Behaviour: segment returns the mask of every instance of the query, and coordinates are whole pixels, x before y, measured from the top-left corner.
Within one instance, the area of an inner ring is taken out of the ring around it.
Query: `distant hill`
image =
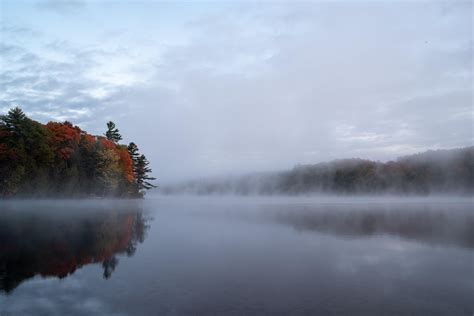
[[[267,173],[258,173],[237,177],[191,181],[177,185],[162,188],[162,192],[166,194],[224,194],[263,195],[284,194],[288,195],[328,193],[335,194],[407,194],[424,195],[432,193],[453,193],[470,195],[474,193],[474,147],[456,149],[429,151],[413,155],[401,157],[394,161],[383,162],[360,159],[345,159],[322,163],[296,166],[291,170],[287,171]]]

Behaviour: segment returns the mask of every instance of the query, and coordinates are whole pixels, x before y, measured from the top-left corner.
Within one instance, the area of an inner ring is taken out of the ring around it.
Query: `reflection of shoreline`
[[[147,228],[146,222],[142,213],[135,209],[123,211],[119,210],[89,209],[84,212],[78,211],[71,205],[70,209],[56,210],[44,209],[26,210],[19,213],[17,208],[4,211],[0,214],[0,291],[10,292],[22,282],[35,276],[64,278],[83,266],[88,264],[101,263],[104,269],[103,277],[108,278],[117,266],[118,260],[116,255],[120,254],[133,255],[139,242],[143,242]]]
[[[368,208],[361,205],[322,205],[314,207],[304,206],[296,210],[289,211],[280,209],[265,213],[275,221],[302,231],[313,231],[326,234],[351,237],[366,237],[378,235],[391,235],[410,240],[436,245],[449,245],[467,248],[474,248],[474,213],[470,209],[470,205],[444,205],[428,206],[424,204],[415,204],[408,208],[395,206],[391,207],[383,206],[377,208],[372,205]]]

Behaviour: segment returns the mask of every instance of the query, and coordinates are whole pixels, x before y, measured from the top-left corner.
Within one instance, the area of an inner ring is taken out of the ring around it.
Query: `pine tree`
[[[6,195],[13,194],[20,191],[27,192],[33,191],[36,193],[41,191],[37,187],[40,183],[44,184],[44,179],[48,173],[48,167],[50,169],[54,154],[49,145],[48,133],[44,126],[39,123],[29,119],[19,107],[14,107],[5,115],[0,115],[0,194]],[[45,189],[45,185],[41,185],[41,189]]]
[[[22,133],[22,127],[27,119],[26,115],[24,113],[19,107],[15,107],[15,108],[9,110],[9,112],[5,115],[1,115],[0,118],[1,124],[3,129],[11,133],[16,136],[20,136]]]
[[[137,181],[137,169],[138,159],[140,155],[138,151],[138,147],[135,143],[131,142],[128,146],[127,149],[129,154],[132,161],[132,167],[134,178],[134,183],[133,188],[134,194],[138,194],[139,191]]]
[[[146,157],[142,153],[142,155],[138,157],[137,161],[136,176],[136,184],[137,182],[139,192],[143,194],[145,189],[146,190],[153,188],[157,187],[148,181],[152,180],[156,180],[156,178],[148,176],[150,175],[147,175],[153,171],[148,167],[149,163]]]
[[[134,180],[136,193],[143,195],[145,190],[157,187],[149,182],[156,179],[147,175],[153,171],[148,167],[149,163],[145,155],[140,155],[139,150],[136,144],[132,142],[127,148],[133,163],[133,169],[135,181]]]
[[[105,135],[107,138],[107,139],[116,143],[122,139],[122,137],[119,132],[115,125],[116,124],[111,121],[110,120],[107,124],[107,126],[108,130],[106,131]]]
[[[140,155],[139,154],[137,145],[135,143],[132,142],[128,145],[127,149],[130,156],[133,162],[134,166],[134,172],[136,169],[136,163]]]

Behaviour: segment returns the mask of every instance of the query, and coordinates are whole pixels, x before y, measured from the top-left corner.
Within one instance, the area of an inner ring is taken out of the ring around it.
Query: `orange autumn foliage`
[[[90,148],[95,144],[97,140],[95,136],[85,133],[83,133],[82,136],[82,138],[89,148]]]
[[[113,142],[103,137],[98,137],[99,141],[104,148],[107,149],[115,149],[117,145]]]
[[[123,171],[124,176],[127,182],[132,183],[134,179],[133,167],[133,163],[131,158],[126,148],[121,147],[117,147],[116,150],[119,156],[119,163]]]
[[[45,127],[51,132],[51,145],[55,150],[56,154],[60,159],[65,160],[69,159],[77,146],[79,144],[81,132],[80,128],[71,124],[67,122],[64,123],[50,122]]]

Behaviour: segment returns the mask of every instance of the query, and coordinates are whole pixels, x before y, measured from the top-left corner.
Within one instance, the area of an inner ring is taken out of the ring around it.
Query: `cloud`
[[[158,136],[158,146],[162,146],[158,160],[168,151],[174,157],[182,156],[177,151],[188,151],[195,154],[194,160],[205,173],[220,172],[242,172],[250,169],[287,168],[299,162],[313,162],[334,158],[358,156],[380,159],[389,159],[395,156],[432,148],[442,148],[469,144],[472,140],[471,120],[466,117],[450,120],[444,118],[472,111],[469,82],[472,74],[465,76],[465,69],[470,69],[472,61],[452,56],[465,56],[472,52],[471,47],[465,44],[468,39],[466,30],[453,37],[449,26],[437,33],[430,34],[430,29],[438,26],[432,22],[439,14],[428,15],[416,32],[414,23],[423,7],[410,14],[407,26],[387,27],[380,31],[380,25],[397,25],[399,16],[392,16],[389,8],[374,7],[366,13],[362,7],[347,11],[347,16],[331,7],[321,9],[311,5],[296,27],[292,24],[285,28],[286,21],[268,15],[264,21],[236,25],[227,15],[207,21],[207,26],[200,25],[204,33],[198,33],[191,44],[170,50],[167,62],[157,73],[160,77],[172,82],[176,91],[168,103],[149,108],[158,113],[149,118],[155,122],[157,116],[175,123],[172,127],[159,119],[157,125],[162,126],[161,134],[183,143],[185,148],[177,148]],[[339,130],[348,124],[353,128],[341,138]],[[328,20],[323,16],[338,16],[345,24]],[[195,167],[178,160],[173,165],[182,170],[183,166]],[[182,125],[170,116],[181,112]],[[437,38],[436,45],[426,45],[424,41]],[[278,30],[271,31],[273,25],[284,25]],[[174,108],[171,112],[157,107]],[[299,11],[292,13],[298,17]]]
[[[359,157],[384,160],[426,149],[457,147],[472,144],[472,25],[471,4],[413,3],[346,3],[255,4],[224,4],[205,9],[152,3],[107,7],[88,5],[86,9],[102,17],[110,28],[99,29],[96,35],[85,31],[87,38],[50,38],[46,33],[42,50],[26,45],[9,46],[5,42],[1,52],[10,65],[2,71],[2,109],[13,103],[20,103],[40,120],[70,118],[97,133],[107,119],[114,119],[127,140],[136,141],[152,162],[157,176],[163,181],[215,174],[289,168],[298,163],[311,163],[337,158]]]
[[[62,315],[66,314],[71,315],[80,315],[85,313],[89,315],[123,315],[123,313],[115,311],[113,306],[101,300],[97,299],[98,294],[91,294],[97,288],[86,287],[83,277],[83,273],[76,272],[75,275],[68,276],[67,280],[61,280],[54,278],[45,278],[37,277],[26,282],[16,289],[13,297],[6,295],[0,296],[0,312],[6,315],[17,314],[29,315],[33,314]]]
[[[36,3],[36,7],[41,10],[48,10],[60,14],[64,15],[68,14],[72,14],[85,7],[86,6],[86,2],[82,0],[43,0],[45,1],[40,1]]]
[[[21,106],[32,118],[45,122],[52,120],[60,121],[69,120],[94,133],[101,134],[105,120],[112,116],[117,117],[117,112],[122,112],[125,116],[127,108],[120,109],[120,102],[116,98],[119,92],[140,81],[132,79],[139,76],[133,70],[134,62],[127,58],[127,52],[110,51],[96,46],[81,48],[76,46],[67,40],[54,40],[42,43],[40,47],[30,48],[17,44],[11,45],[1,42],[0,49],[2,68],[0,75],[1,95],[0,107],[4,109],[14,106]],[[5,36],[13,36],[8,32]],[[142,71],[142,78],[145,78]]]
[[[0,75],[0,84],[4,87],[1,91],[2,99],[2,106],[17,105],[24,107],[32,116],[40,120],[49,119],[70,119],[65,113],[72,113],[75,109],[94,106],[97,102],[92,96],[82,92],[95,83],[85,81],[81,76],[80,65],[73,59],[85,59],[77,53],[70,62],[59,62],[47,60],[20,47],[14,47],[7,50],[12,53],[3,54],[4,61],[8,65]]]

